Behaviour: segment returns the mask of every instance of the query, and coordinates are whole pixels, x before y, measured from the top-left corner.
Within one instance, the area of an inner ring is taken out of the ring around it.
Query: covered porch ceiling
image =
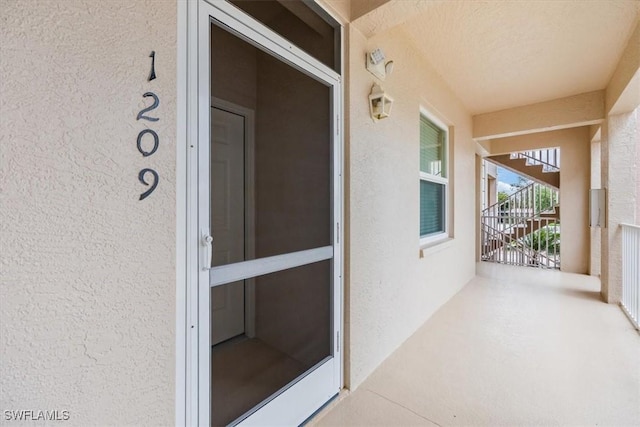
[[[470,113],[475,115],[605,89],[613,74],[640,16],[640,0],[555,1],[447,1],[391,0],[370,2],[356,1],[351,3],[352,22],[365,36],[372,37],[392,28],[402,30],[464,104]],[[376,8],[367,12],[366,5]]]

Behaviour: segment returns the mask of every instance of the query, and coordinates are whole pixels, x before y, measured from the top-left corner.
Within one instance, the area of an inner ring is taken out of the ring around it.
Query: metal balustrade
[[[560,269],[560,226],[556,219],[544,218],[536,219],[520,219],[520,225],[511,226],[509,233],[492,227],[485,221],[482,225],[483,243],[482,260],[504,264],[552,269]],[[535,222],[539,222],[538,226],[534,227]]]
[[[622,297],[621,306],[636,328],[640,330],[640,230],[640,226],[628,224],[621,224],[622,232]]]
[[[560,269],[560,229],[559,220],[556,210],[559,204],[559,192],[551,188],[538,183],[532,183],[515,192],[506,199],[487,208],[482,211],[482,260],[504,264],[556,269]]]
[[[552,149],[527,151],[514,153],[511,153],[510,158],[513,159],[525,159],[528,166],[533,165],[543,165],[543,172],[558,172],[560,169],[560,151],[557,147]]]

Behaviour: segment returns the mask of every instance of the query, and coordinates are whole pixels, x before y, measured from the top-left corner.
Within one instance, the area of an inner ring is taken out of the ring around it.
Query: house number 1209
[[[154,154],[157,150],[159,146],[159,136],[153,129],[144,129],[137,135],[137,149],[144,157],[148,157]],[[148,168],[144,168],[138,173],[138,178],[141,183],[146,186],[151,186],[148,190],[140,194],[139,200],[143,200],[153,193],[157,187],[159,180],[159,175],[155,170]],[[136,120],[144,120],[152,122],[157,122],[159,118],[146,115],[157,108],[160,102],[158,96],[152,92],[145,92],[142,97],[151,97],[153,101],[152,105],[141,110],[137,115]],[[148,82],[156,78],[155,69],[155,51],[152,51],[150,55],[152,59],[151,67],[151,71],[148,78]],[[146,150],[143,146],[143,142],[145,135],[150,135],[145,139],[152,138],[153,144],[151,150]],[[151,174],[152,180],[148,182],[144,177]]]

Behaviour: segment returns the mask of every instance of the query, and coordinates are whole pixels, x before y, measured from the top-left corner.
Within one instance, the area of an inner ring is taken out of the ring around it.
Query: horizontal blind
[[[424,236],[445,231],[444,214],[444,191],[445,185],[422,180],[420,182],[420,236]]]
[[[444,144],[445,132],[422,115],[420,121],[420,171],[437,176],[446,177],[446,171],[444,168]]]
[[[446,184],[439,182],[433,182],[427,177],[423,177],[420,182],[420,237],[445,232],[445,208]],[[445,131],[437,126],[425,117],[421,115],[420,120],[420,171],[429,175],[446,178],[445,140],[446,136]]]

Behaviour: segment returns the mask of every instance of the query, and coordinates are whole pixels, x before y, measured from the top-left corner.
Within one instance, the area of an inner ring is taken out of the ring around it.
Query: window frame
[[[443,164],[445,172],[444,177],[430,174],[421,170],[420,163],[418,167],[419,171],[419,186],[422,181],[443,185],[444,202],[443,211],[444,230],[429,234],[419,236],[419,240],[420,248],[424,248],[435,243],[439,243],[448,239],[450,226],[449,225],[449,196],[450,165],[449,163],[450,155],[449,151],[450,147],[450,134],[449,127],[445,123],[424,107],[420,107],[419,115],[419,119],[425,118],[440,129],[444,133],[443,150]],[[420,190],[419,193],[419,205],[420,207]],[[419,138],[421,131],[419,128]]]

